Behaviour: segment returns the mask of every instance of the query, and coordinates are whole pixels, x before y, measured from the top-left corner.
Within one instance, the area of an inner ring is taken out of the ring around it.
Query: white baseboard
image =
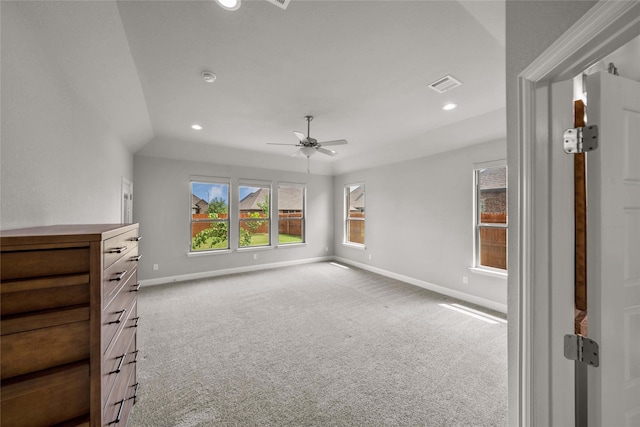
[[[256,271],[296,265],[327,261],[333,261],[335,257],[330,256],[326,257],[321,257],[290,261],[266,264],[262,264],[224,269],[216,270],[172,276],[168,276],[154,279],[140,280],[141,287],[147,286],[165,284],[184,281],[202,279],[219,276],[239,273]]]
[[[339,257],[334,257],[335,261],[363,269],[387,277],[414,285],[426,289],[474,304],[503,313],[507,314],[507,305],[480,297],[455,290],[396,273],[385,270]]]

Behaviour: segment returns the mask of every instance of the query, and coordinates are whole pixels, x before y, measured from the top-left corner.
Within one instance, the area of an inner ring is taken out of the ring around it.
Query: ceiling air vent
[[[428,85],[428,87],[439,93],[444,93],[456,87],[462,85],[462,83],[450,75],[448,75]]]
[[[283,9],[286,9],[291,0],[265,0]]]

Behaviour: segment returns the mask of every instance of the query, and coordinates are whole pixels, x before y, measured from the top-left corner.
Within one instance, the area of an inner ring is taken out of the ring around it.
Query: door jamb
[[[550,330],[534,331],[533,314],[539,311],[550,312],[551,296],[546,290],[535,289],[535,279],[553,279],[550,275],[551,258],[545,250],[549,245],[548,225],[554,213],[550,197],[539,200],[539,196],[545,189],[540,187],[554,184],[553,177],[540,181],[548,167],[548,154],[556,141],[546,141],[546,147],[541,151],[537,145],[541,141],[537,129],[548,129],[550,110],[549,104],[540,99],[536,89],[541,85],[572,78],[636,36],[640,33],[640,1],[614,1],[600,0],[562,36],[518,76],[518,211],[519,223],[517,231],[519,272],[516,307],[508,307],[514,310],[518,325],[518,342],[514,349],[518,354],[513,360],[517,360],[517,416],[519,426],[534,426],[545,420],[535,421],[540,417],[550,419],[551,401],[541,402],[542,398],[552,396],[552,384],[546,381],[547,390],[534,389],[534,378],[551,378],[549,354],[533,353],[532,348],[546,349],[550,346]],[[573,282],[566,285],[573,287]]]

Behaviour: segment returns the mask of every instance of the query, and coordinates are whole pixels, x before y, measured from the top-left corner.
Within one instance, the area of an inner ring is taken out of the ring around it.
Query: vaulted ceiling
[[[129,1],[25,2],[25,17],[41,35],[46,50],[73,82],[71,90],[93,103],[132,151],[140,154],[299,171],[306,171],[305,157],[290,157],[296,147],[266,145],[270,143],[297,143],[293,130],[307,132],[304,116],[312,114],[311,135],[319,141],[348,139],[349,145],[333,147],[339,154],[333,158],[318,153],[311,157],[312,172],[336,174],[427,155],[505,137],[504,1],[365,1],[291,0],[286,11],[264,0],[244,0],[237,11],[224,10],[214,1]],[[464,84],[441,95],[427,86],[446,75],[453,76]],[[206,83],[200,75],[205,70],[217,75],[214,83]],[[447,102],[459,105],[452,111],[441,110]],[[191,127],[195,122],[204,128],[195,132]]]

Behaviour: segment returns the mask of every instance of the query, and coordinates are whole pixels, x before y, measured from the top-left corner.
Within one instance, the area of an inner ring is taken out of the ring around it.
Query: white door
[[[598,73],[589,77],[587,84],[587,123],[599,125],[599,148],[587,154],[588,210],[588,336],[600,344],[600,367],[588,369],[588,427],[640,427],[640,83],[606,73]]]
[[[133,183],[126,178],[122,177],[122,209],[121,222],[124,224],[129,224],[133,222],[132,215],[133,191]]]

